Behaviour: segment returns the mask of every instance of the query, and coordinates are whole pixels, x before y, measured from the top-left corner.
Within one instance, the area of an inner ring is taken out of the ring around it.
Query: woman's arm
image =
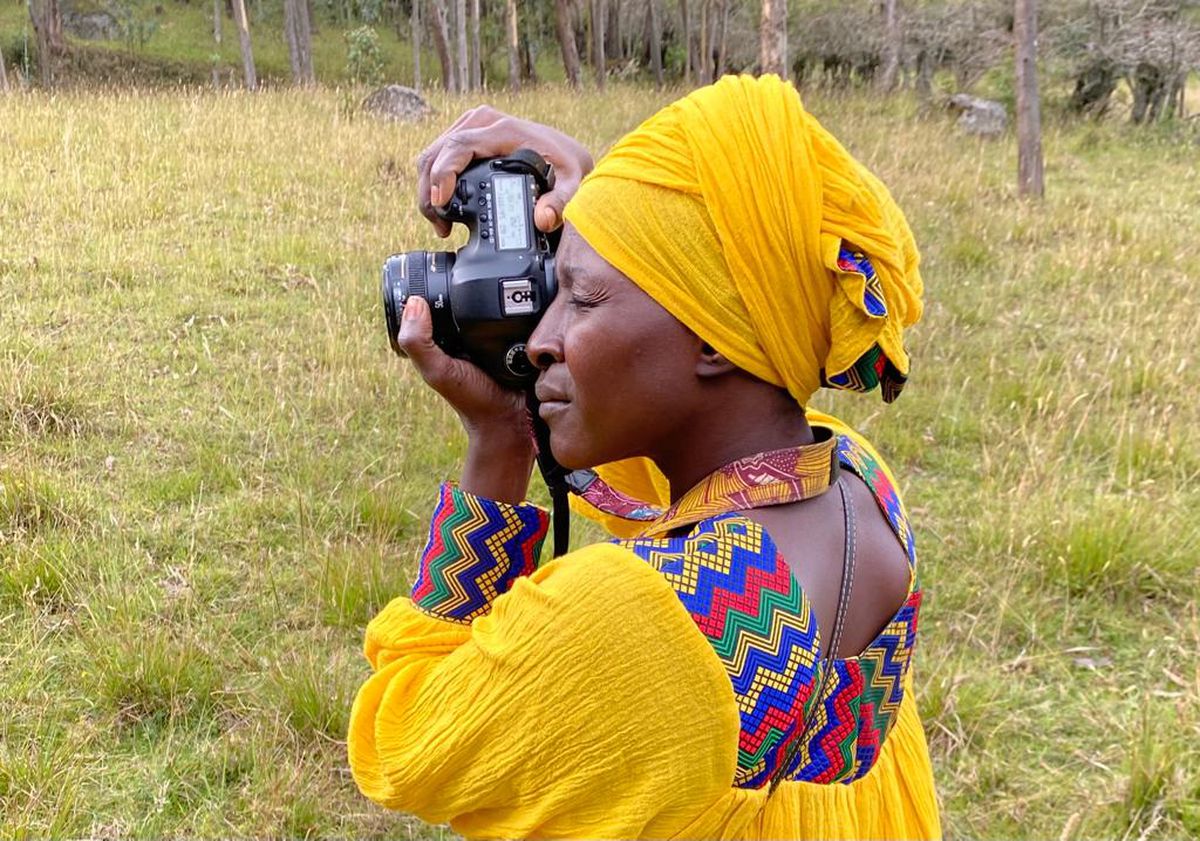
[[[375,671],[356,697],[348,738],[351,769],[363,793],[380,804],[413,813],[430,822],[445,822],[469,837],[667,837],[682,831],[728,792],[737,762],[738,708],[724,669],[674,593],[658,573],[626,549],[600,543],[560,558],[513,582],[511,590],[495,599],[490,612],[466,624],[439,619],[403,598],[391,603],[368,627],[365,649]]]
[[[462,488],[481,497],[516,505],[525,499],[534,456],[525,397],[519,392],[502,388],[470,362],[446,355],[433,341],[431,316],[426,300],[414,296],[405,305],[398,342],[426,382],[455,408],[468,435],[468,451],[461,478]],[[442,237],[449,235],[451,226],[433,210],[451,198],[457,177],[475,158],[505,155],[522,148],[534,149],[555,166],[556,188],[540,197],[535,210],[535,223],[547,232],[561,225],[563,208],[593,165],[589,152],[576,140],[550,127],[509,116],[484,105],[466,113],[418,157],[418,206]]]

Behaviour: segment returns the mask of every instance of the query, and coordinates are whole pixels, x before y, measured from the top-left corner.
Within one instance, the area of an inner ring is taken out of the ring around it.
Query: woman
[[[469,113],[422,156],[420,193],[439,233],[449,232],[430,209],[451,195],[455,174],[471,160],[531,145],[556,165],[560,186],[538,203],[536,222],[546,231],[566,220],[556,262],[560,291],[527,345],[554,454],[567,468],[600,467],[576,509],[603,521],[618,537],[537,566],[548,515],[525,501],[533,457],[522,400],[432,344],[428,305],[414,298],[405,309],[399,340],[428,383],[456,408],[470,437],[461,483],[443,486],[412,597],[390,603],[368,627],[365,650],[375,672],[361,689],[352,716],[348,750],[356,781],[368,797],[473,837],[935,837],[940,831],[928,755],[908,675],[920,601],[911,533],[889,472],[868,444],[837,421],[803,408],[821,385],[897,395],[909,370],[901,331],[920,317],[921,282],[911,232],[886,190],[805,112],[793,87],[775,78],[728,77],[667,107],[619,142],[595,167],[577,143],[555,131],[484,110]]]

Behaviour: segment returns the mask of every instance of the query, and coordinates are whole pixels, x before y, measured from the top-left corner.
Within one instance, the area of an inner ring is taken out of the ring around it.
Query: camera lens
[[[409,254],[403,253],[388,257],[384,265],[382,275],[382,294],[386,325],[389,341],[394,352],[403,357],[406,355],[398,343],[398,336],[404,304],[408,296],[407,272],[406,267]],[[423,256],[423,252],[414,252],[413,254]]]
[[[411,296],[423,297],[429,302],[432,314],[434,341],[452,355],[457,350],[457,333],[450,308],[449,279],[456,255],[448,252],[413,251],[392,255],[384,263],[382,274],[382,297],[389,342],[394,352],[403,357],[407,356],[397,341],[405,302]]]

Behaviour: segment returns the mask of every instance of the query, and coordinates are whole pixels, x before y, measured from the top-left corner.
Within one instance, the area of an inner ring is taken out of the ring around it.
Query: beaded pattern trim
[[[698,627],[709,640],[733,684],[741,719],[735,787],[758,788],[766,784],[786,753],[788,745],[798,736],[805,702],[812,690],[818,643],[815,615],[788,567],[765,532],[741,516],[728,514],[702,521],[688,537],[616,541],[647,561],[672,585]]]
[[[489,612],[493,600],[510,589],[516,577],[534,572],[549,525],[548,512],[531,505],[510,505],[474,496],[447,482],[442,487],[412,593],[412,602],[419,610],[440,619],[465,624]]]
[[[835,447],[840,464],[866,481],[908,557],[913,572],[909,598],[875,640],[857,657],[832,660],[830,667],[836,671],[828,692],[818,700],[813,688],[822,686],[819,636],[810,603],[769,536],[759,525],[738,514],[725,513],[702,520],[685,537],[645,537],[617,541],[656,568],[673,588],[725,667],[735,693],[741,719],[735,787],[758,788],[768,783],[792,740],[803,740],[784,779],[821,783],[849,783],[864,776],[873,766],[896,718],[916,636],[921,593],[917,587],[912,532],[900,498],[878,461],[850,437],[837,437]]]

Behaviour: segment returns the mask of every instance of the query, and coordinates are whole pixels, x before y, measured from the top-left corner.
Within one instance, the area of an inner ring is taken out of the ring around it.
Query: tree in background
[[[2,49],[0,49],[0,90],[7,92],[10,90],[10,84],[8,78]]]
[[[649,61],[657,87],[662,88],[664,84],[664,77],[662,57],[662,42],[661,23],[659,15],[658,0],[648,0],[647,5],[648,18],[647,22]]]
[[[606,87],[607,70],[605,56],[605,27],[606,7],[605,0],[591,0],[592,57],[597,87],[602,90]]]
[[[454,14],[457,48],[457,64],[456,71],[458,92],[464,92],[469,90],[470,81],[468,39],[467,33],[468,28],[466,0],[455,0],[454,9]]]
[[[760,37],[760,67],[762,74],[773,73],[788,78],[787,41],[787,0],[763,0],[762,7]]]
[[[1044,197],[1043,162],[1041,138],[1040,103],[1037,75],[1037,0],[1015,0],[1014,21],[1018,151],[1018,191],[1021,196]]]
[[[43,85],[49,86],[53,83],[55,66],[58,56],[65,52],[65,42],[63,32],[62,10],[58,0],[27,0],[31,21],[35,32],[38,55],[38,63]]]
[[[899,0],[884,0],[883,9],[885,33],[882,70],[879,79],[879,88],[881,92],[890,93],[897,85],[903,41]]]
[[[481,86],[482,62],[480,38],[480,0],[471,0],[470,11],[471,51],[469,82],[469,90],[478,90]]]
[[[420,0],[412,0],[410,14],[410,24],[409,28],[413,59],[413,88],[419,92],[422,86],[421,67],[422,32],[421,25]]]
[[[431,0],[433,7],[433,13],[430,17],[430,26],[441,69],[443,89],[449,92],[457,92],[459,88],[458,80],[455,70],[455,65],[451,55],[448,20],[447,0]]]
[[[579,54],[576,39],[576,29],[573,18],[573,5],[570,0],[555,0],[555,17],[556,31],[562,53],[564,69],[568,83],[575,88],[580,87],[581,77],[581,70]]]
[[[244,82],[247,89],[253,91],[257,89],[258,85],[257,74],[253,54],[249,26],[245,4],[245,0],[231,0],[235,22],[238,30],[240,49],[243,65]]]
[[[508,66],[509,86],[514,91],[519,90],[521,81],[520,63],[519,20],[519,14],[517,0],[507,0],[506,9],[506,38],[508,58]]]
[[[312,37],[307,0],[283,0],[285,38],[288,45],[293,81],[300,85],[307,85],[316,83],[312,57]]]
[[[681,35],[684,50],[683,67],[685,84],[690,86],[692,82],[693,64],[691,29],[691,19],[688,0],[679,0],[681,23]]]

